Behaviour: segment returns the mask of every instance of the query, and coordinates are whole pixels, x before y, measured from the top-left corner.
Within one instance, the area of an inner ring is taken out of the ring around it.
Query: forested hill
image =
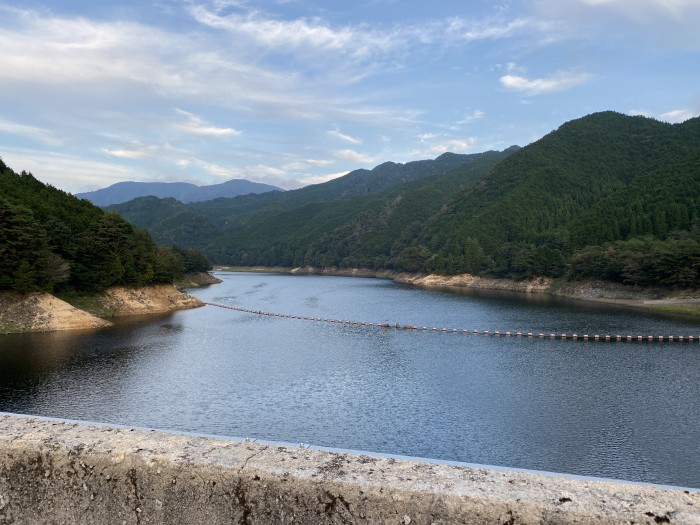
[[[403,164],[386,162],[370,170],[361,169],[325,183],[305,187],[297,190],[236,197],[186,205],[173,199],[160,199],[146,197],[105,208],[123,216],[138,226],[149,230],[157,242],[167,244],[174,243],[204,249],[216,241],[218,257],[227,257],[236,250],[220,237],[236,232],[244,236],[267,235],[266,230],[276,231],[275,238],[262,239],[269,244],[263,248],[265,261],[269,259],[269,245],[273,243],[290,245],[289,241],[281,239],[276,225],[281,214],[294,223],[285,224],[286,229],[296,229],[315,216],[314,208],[323,209],[330,208],[329,203],[346,202],[357,197],[357,202],[374,201],[378,195],[399,185],[409,185],[444,175],[463,168],[465,176],[459,181],[462,185],[483,174],[484,158],[489,168],[517,148],[513,148],[504,153],[491,152],[473,155],[446,153],[433,160],[416,161]],[[305,245],[293,248],[295,252],[302,252],[298,259],[303,260]],[[322,230],[324,226],[322,216],[318,224]],[[457,192],[459,184],[450,188]],[[230,241],[237,244],[238,238]]]
[[[186,271],[206,271],[210,265],[203,255],[188,249],[167,249],[155,245],[147,232],[136,228],[115,213],[108,213],[84,200],[80,200],[69,194],[39,181],[27,172],[15,173],[0,160],[0,290],[12,290],[20,292],[39,290],[54,292],[96,292],[117,284],[135,286],[171,281]]]
[[[603,279],[647,286],[700,287],[700,118],[673,125],[642,117],[632,117],[612,112],[601,112],[569,122],[527,147],[467,156],[444,155],[433,161],[408,165],[383,164],[371,171],[356,171],[341,179],[296,191],[185,204],[174,201],[134,201],[114,208],[137,224],[148,228],[156,239],[204,249],[214,263],[238,265],[354,267],[449,274],[468,273],[514,278],[541,276]],[[448,169],[438,164],[445,160],[458,161]]]
[[[431,254],[425,264],[435,271],[449,273],[469,270],[504,276],[562,275],[595,277],[636,284],[697,287],[700,266],[700,118],[673,125],[642,117],[632,117],[605,111],[569,122],[538,141],[524,148],[497,166],[489,176],[466,190],[430,220],[417,240]]]

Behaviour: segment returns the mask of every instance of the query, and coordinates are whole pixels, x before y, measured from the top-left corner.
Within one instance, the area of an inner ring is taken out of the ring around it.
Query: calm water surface
[[[700,343],[600,343],[382,330],[255,315],[208,307],[130,322],[99,331],[0,336],[0,411],[13,412],[360,450],[696,487],[700,485]],[[700,335],[700,327],[695,323],[606,306],[500,294],[474,296],[416,289],[377,279],[240,273],[223,273],[224,283],[191,293],[206,301],[279,313],[328,318],[486,330],[558,333]]]

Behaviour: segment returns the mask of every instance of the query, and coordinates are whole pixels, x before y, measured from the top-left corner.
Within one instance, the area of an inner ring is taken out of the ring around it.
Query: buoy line
[[[700,342],[700,336],[686,335],[659,335],[655,336],[651,335],[601,335],[554,333],[541,333],[514,331],[494,331],[486,330],[420,326],[415,325],[366,322],[284,314],[249,309],[214,303],[204,302],[205,305],[246,313],[263,316],[311,321],[347,326],[401,330],[418,332],[447,333],[501,337],[513,337],[568,340],[573,341],[622,342]]]

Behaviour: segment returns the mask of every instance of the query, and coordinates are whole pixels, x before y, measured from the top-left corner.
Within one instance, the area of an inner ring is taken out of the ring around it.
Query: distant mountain
[[[373,253],[391,250],[392,236],[401,234],[405,221],[414,222],[428,219],[452,195],[487,172],[497,163],[520,148],[514,146],[503,152],[488,152],[476,154],[461,154],[445,153],[434,159],[402,163],[386,162],[370,170],[360,169],[328,182],[282,193],[276,192],[187,204],[182,204],[170,199],[142,198],[107,207],[133,223],[148,230],[157,242],[206,249],[208,255],[218,262],[244,264],[273,264],[274,254],[282,254],[287,264],[304,260],[304,252],[314,243],[334,229],[356,221],[366,223],[363,229],[372,239],[367,250]],[[396,213],[391,213],[391,232],[384,231],[383,222],[374,225],[374,217],[382,215],[386,203],[397,199],[405,201]],[[348,251],[351,243],[359,254],[364,239],[356,238],[343,249]],[[293,257],[285,246],[295,245]]]
[[[644,286],[700,289],[700,117],[677,125],[613,112],[601,112],[568,122],[527,147],[472,155],[445,154],[435,159],[404,164],[384,163],[371,170],[358,170],[332,181],[298,190],[183,204],[172,201],[133,201],[109,208],[150,231],[156,240],[203,250],[214,263],[235,265],[353,267],[447,274],[469,273],[517,279],[544,276],[566,279],[593,278]]]
[[[283,191],[282,189],[271,185],[257,183],[242,179],[234,179],[223,183],[203,186],[185,183],[131,182],[120,182],[99,190],[76,194],[78,198],[86,199],[99,206],[106,206],[126,202],[139,197],[152,196],[163,198],[173,198],[183,203],[207,201],[219,198],[226,198],[235,197],[240,195],[257,194],[273,191]]]

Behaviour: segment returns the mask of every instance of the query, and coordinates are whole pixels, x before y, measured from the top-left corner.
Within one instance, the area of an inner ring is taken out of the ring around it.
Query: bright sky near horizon
[[[443,152],[472,153],[530,143],[569,120],[603,109],[650,116],[670,122],[681,122],[700,113],[700,0],[451,0],[428,2],[420,0],[29,0],[0,2],[0,157],[16,171],[29,170],[41,180],[71,192],[89,191],[121,181],[180,181],[209,185],[238,177],[289,188],[325,181],[357,168],[436,157]]]

